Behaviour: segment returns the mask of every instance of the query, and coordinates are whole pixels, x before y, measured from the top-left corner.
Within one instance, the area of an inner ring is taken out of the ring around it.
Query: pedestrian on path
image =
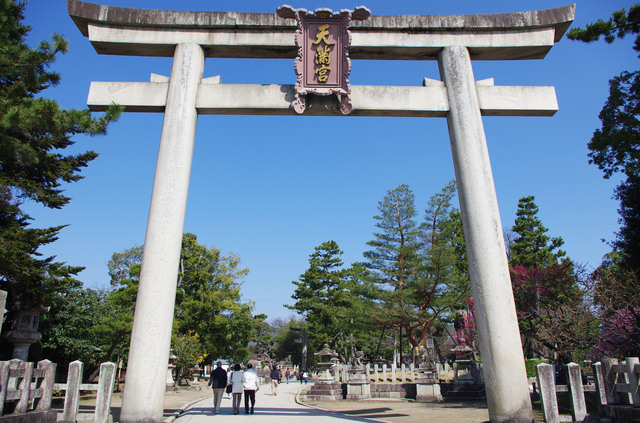
[[[278,366],[274,364],[274,366],[270,373],[272,391],[272,395],[275,396],[277,395],[277,389],[281,379],[280,378],[280,373],[277,367]]]
[[[259,378],[257,372],[253,368],[252,364],[248,362],[247,366],[247,370],[244,374],[243,379],[243,385],[245,397],[245,414],[254,414],[255,397],[256,391],[258,391],[260,387],[259,382]]]
[[[243,390],[243,386],[244,372],[242,372],[240,364],[235,364],[234,369],[231,375],[231,380],[233,400],[232,404],[233,408],[233,415],[239,414],[239,409],[241,401]]]
[[[222,367],[222,362],[217,360],[217,366],[215,370],[211,372],[210,379],[207,385],[212,387],[214,395],[213,397],[214,413],[217,414],[219,413],[222,397],[226,388],[227,384],[227,373]]]
[[[290,370],[287,367],[286,370],[285,375],[286,379],[286,383],[289,384],[289,381],[291,374]]]

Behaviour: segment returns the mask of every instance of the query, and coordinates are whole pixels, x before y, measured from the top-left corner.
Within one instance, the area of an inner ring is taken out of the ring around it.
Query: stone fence
[[[56,364],[46,360],[40,361],[34,370],[34,363],[15,360],[0,362],[0,422],[7,420],[14,422],[36,422],[55,423],[56,420],[66,422],[76,422],[78,415],[80,391],[97,391],[95,414],[92,415],[94,423],[106,423],[109,419],[111,399],[115,380],[116,363],[105,363],[101,364],[98,384],[82,384],[83,363],[79,361],[72,362],[69,366],[66,384],[58,384],[54,383]],[[64,409],[59,419],[57,411],[50,409],[54,390],[65,391]],[[3,416],[5,407],[9,403],[15,403],[12,413]]]
[[[374,398],[408,398],[423,402],[438,402],[443,400],[444,391],[441,391],[441,386],[445,386],[447,391],[455,391],[459,394],[469,391],[475,397],[477,393],[475,389],[468,389],[469,384],[474,388],[482,379],[482,368],[480,364],[469,361],[462,363],[457,363],[452,367],[447,364],[443,366],[438,363],[428,367],[416,367],[412,364],[397,366],[371,364],[356,366],[351,366],[336,364],[331,369],[332,376],[331,380],[320,378],[316,384],[320,383],[323,387],[332,390],[329,395],[321,389],[312,388],[307,395],[315,398],[334,399],[338,397],[355,400]],[[342,389],[342,395],[336,394]]]
[[[640,422],[640,394],[639,382],[640,366],[638,357],[627,357],[624,362],[618,363],[618,359],[606,359],[593,365],[595,385],[583,385],[582,372],[579,365],[574,363],[567,365],[567,379],[568,385],[556,385],[554,366],[547,364],[541,364],[537,366],[537,376],[545,422],[552,423],[564,421],[583,422],[598,421],[599,417],[588,415],[584,393],[588,391],[595,391],[600,404],[599,409],[600,415],[610,418],[616,418],[631,422]],[[557,392],[568,392],[571,406],[571,416],[559,415],[557,398]]]
[[[417,378],[425,371],[423,368],[417,367],[412,363],[408,365],[402,364],[399,368],[396,364],[388,365],[368,364],[363,366],[366,377],[372,383],[416,383]],[[435,378],[444,382],[455,382],[461,379],[471,379],[478,382],[483,380],[482,369],[482,363],[466,362],[464,363],[453,363],[453,365],[437,363],[432,371],[435,373]],[[349,379],[349,370],[351,366],[343,364],[334,365],[331,371],[335,380],[343,383],[347,383]]]

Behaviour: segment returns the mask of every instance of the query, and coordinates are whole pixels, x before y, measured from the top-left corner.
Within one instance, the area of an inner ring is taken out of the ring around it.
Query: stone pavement
[[[213,414],[212,391],[206,387],[199,391],[182,389],[176,393],[169,393],[165,396],[164,409],[164,421],[168,423],[185,423],[216,422],[220,423],[229,422],[239,423],[257,421],[261,423],[294,421],[298,423],[303,418],[318,422],[332,422],[345,421],[369,423],[378,422],[403,423],[416,422],[461,423],[479,423],[488,421],[488,412],[486,402],[469,402],[419,403],[411,401],[393,400],[376,400],[313,402],[301,405],[298,394],[301,390],[312,385],[302,385],[297,382],[279,385],[278,396],[272,396],[270,385],[262,385],[256,396],[255,415],[244,415],[244,397],[240,415],[232,415],[231,399],[223,398],[220,415]],[[122,400],[121,394],[114,394],[112,401],[112,416],[114,422],[118,422]],[[80,402],[80,414],[93,412],[95,399],[87,399]]]
[[[449,403],[432,404],[403,401],[380,400],[362,401],[341,401],[301,404],[297,395],[304,386],[294,382],[280,385],[277,396],[273,396],[269,385],[262,385],[256,396],[255,415],[244,415],[244,398],[243,398],[240,415],[232,415],[231,399],[223,399],[220,414],[213,414],[212,397],[202,399],[185,408],[184,412],[176,419],[174,423],[233,422],[237,423],[250,422],[284,422],[289,421],[298,423],[301,419],[319,422],[385,422],[400,423],[433,421],[440,423],[479,423],[488,421],[487,403],[481,402]]]

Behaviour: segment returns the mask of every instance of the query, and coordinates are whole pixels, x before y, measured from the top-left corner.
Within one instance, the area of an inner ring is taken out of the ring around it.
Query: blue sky
[[[374,230],[378,203],[389,189],[408,183],[416,196],[416,206],[422,217],[430,196],[438,192],[454,175],[445,118],[284,117],[256,116],[200,116],[198,126],[184,231],[196,234],[200,243],[237,254],[250,272],[242,288],[243,298],[255,302],[255,311],[268,314],[270,319],[293,315],[283,304],[292,304],[293,283],[308,266],[308,258],[315,246],[332,239],[339,243],[345,264],[360,261]],[[610,46],[603,42],[584,44],[563,38],[542,61],[473,62],[475,79],[495,78],[495,85],[555,86],[560,110],[554,117],[487,117],[484,121],[503,227],[508,230],[513,223],[519,197],[535,195],[540,217],[550,236],[562,236],[569,258],[593,268],[610,249],[601,240],[612,240],[618,227],[617,203],[611,197],[617,180],[604,180],[600,171],[588,162],[587,142],[600,123],[597,117],[608,95],[608,80],[624,70],[638,70],[638,60],[631,36]],[[107,263],[112,254],[143,243],[162,123],[162,114],[126,113],[101,137],[77,137],[76,151],[95,150],[101,155],[83,172],[85,179],[66,188],[73,201],[60,211],[28,206],[37,226],[70,225],[61,232],[59,240],[42,251],[72,265],[87,266],[78,278],[89,288],[109,288]],[[58,58],[53,68],[63,76],[61,84],[44,92],[44,96],[56,99],[63,108],[85,108],[90,81],[148,81],[151,73],[170,75],[171,58],[99,56],[68,17],[65,0],[31,0],[26,7],[26,23],[34,27],[28,40],[33,45],[57,32],[69,40],[69,53]],[[335,10],[366,5],[374,15],[497,13],[553,8],[571,4],[561,0],[483,2],[462,0],[443,2],[370,0],[365,2],[301,0],[290,5],[312,10],[324,6]],[[295,83],[293,60],[207,59],[204,76],[221,75],[222,83]],[[400,61],[353,61],[351,83],[355,85],[420,85],[424,77],[440,79],[436,62]],[[141,8],[275,13],[283,0],[228,1],[104,0],[101,4]],[[586,0],[577,2],[575,25],[582,26],[633,4],[627,1]],[[320,127],[340,134],[328,141],[316,135]]]

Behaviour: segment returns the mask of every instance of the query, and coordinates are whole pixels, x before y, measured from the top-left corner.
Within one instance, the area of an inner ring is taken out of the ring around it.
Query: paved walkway
[[[369,423],[378,422],[401,423],[426,422],[451,423],[480,423],[488,421],[488,412],[486,402],[462,402],[420,403],[413,401],[391,400],[376,400],[313,402],[306,405],[300,404],[296,401],[296,396],[302,388],[311,386],[294,382],[280,385],[277,396],[272,396],[270,385],[262,385],[256,396],[255,415],[245,415],[243,401],[240,415],[232,415],[231,399],[223,397],[220,415],[213,414],[212,390],[205,388],[199,391],[181,390],[174,394],[167,394],[164,403],[164,421],[176,423],[220,423],[228,422],[241,423],[248,422],[255,423],[292,422],[299,423],[302,418],[317,422],[343,422],[347,421]],[[111,409],[114,423],[119,421],[121,401],[121,394],[115,394],[112,400]],[[92,413],[95,406],[95,399],[81,400],[80,414]]]
[[[220,413],[216,415],[213,411],[213,401],[211,397],[203,399],[194,403],[174,421],[178,423],[210,423],[214,422],[218,423],[231,422],[237,423],[250,422],[256,423],[285,422],[289,421],[298,423],[302,421],[321,422],[341,422],[345,421],[364,422],[381,422],[378,420],[344,415],[337,413],[318,409],[300,404],[296,402],[296,395],[304,385],[298,383],[280,384],[277,396],[272,395],[270,385],[262,385],[260,390],[256,394],[255,414],[244,414],[244,397],[242,398],[240,415],[233,415],[231,399],[223,398]]]
[[[241,404],[241,415],[233,415],[231,399],[223,398],[220,414],[213,414],[212,396],[193,403],[176,419],[174,423],[217,423],[232,422],[236,423],[291,422],[309,421],[314,422],[343,422],[347,421],[368,423],[381,422],[403,423],[408,422],[469,423],[479,423],[488,421],[488,413],[485,402],[443,403],[433,404],[404,401],[375,400],[371,401],[339,401],[316,403],[305,405],[296,402],[296,395],[304,386],[298,383],[280,384],[277,396],[272,396],[270,385],[262,385],[256,396],[255,415],[244,415],[244,397]]]

